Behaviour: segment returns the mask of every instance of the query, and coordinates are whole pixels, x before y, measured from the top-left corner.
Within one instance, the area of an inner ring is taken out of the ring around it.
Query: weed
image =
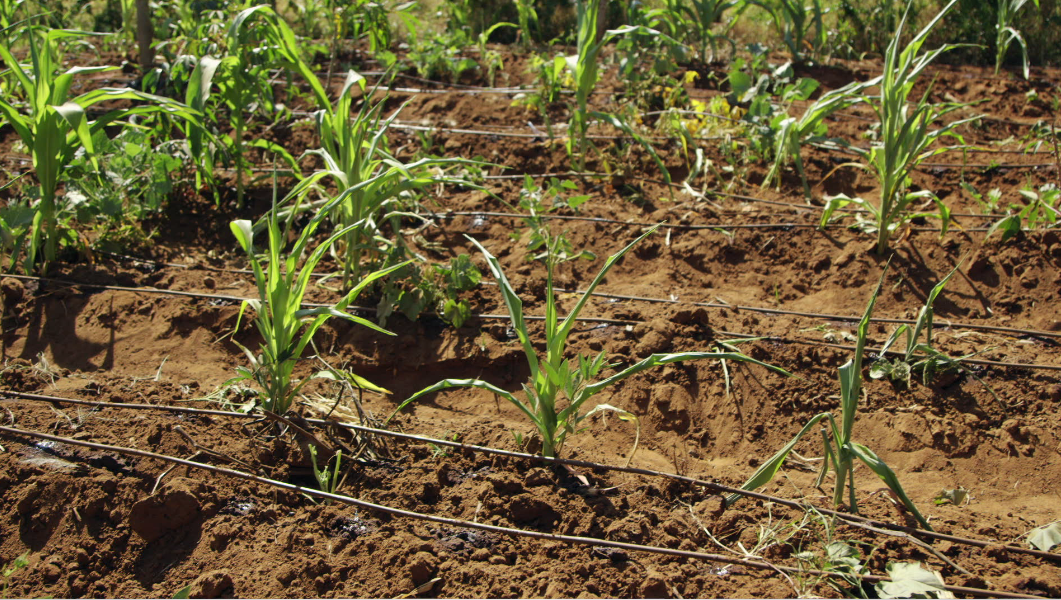
[[[916,371],[921,371],[924,384],[928,384],[940,370],[956,366],[961,359],[954,359],[934,349],[932,340],[934,312],[933,304],[949,280],[959,268],[960,263],[930,291],[913,327],[905,324],[899,326],[889,337],[882,348],[878,360],[870,367],[869,374],[872,379],[886,378],[909,387],[912,373]],[[886,359],[886,353],[905,333],[906,341],[903,357],[892,360]],[[925,341],[919,341],[923,332]]]
[[[11,577],[16,573],[29,565],[28,557],[30,551],[26,551],[4,566],[0,575],[2,578],[2,583],[0,583],[0,597],[7,598],[10,584]]]
[[[426,37],[416,38],[412,41],[407,57],[421,77],[437,80],[446,79],[454,83],[459,82],[464,73],[477,69],[479,65],[474,59],[463,55],[463,49],[471,44],[467,32],[460,31],[438,34],[430,34]]]
[[[992,214],[998,209],[1001,199],[1001,190],[998,188],[993,188],[984,195],[973,186],[964,180],[959,183],[963,190],[967,192],[979,205],[983,214]]]
[[[152,129],[126,128],[113,139],[98,131],[94,138],[103,178],[94,177],[88,160],[81,156],[71,165],[72,179],[64,196],[70,212],[82,223],[94,223],[99,236],[92,245],[112,250],[149,243],[153,233],[142,230],[141,221],[145,218],[159,213],[165,201],[179,182],[183,165],[182,154],[177,143],[170,142],[156,143]]]
[[[1019,191],[1026,204],[1013,204],[1005,217],[994,223],[989,229],[985,237],[985,241],[996,233],[1001,233],[1001,238],[1004,242],[1016,236],[1024,229],[1033,230],[1041,223],[1052,227],[1056,225],[1061,214],[1058,207],[1061,206],[1061,192],[1056,185],[1051,183],[1043,185],[1037,190],[1026,188]]]
[[[439,318],[457,328],[462,327],[471,317],[471,305],[460,294],[475,288],[481,280],[481,273],[466,253],[452,258],[448,264],[425,264],[413,263],[398,271],[383,287],[377,311],[377,321],[384,327],[391,314],[397,311],[412,321],[426,310],[432,307]]]

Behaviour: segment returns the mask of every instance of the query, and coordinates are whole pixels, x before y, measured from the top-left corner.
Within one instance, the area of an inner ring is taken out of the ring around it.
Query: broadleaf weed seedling
[[[906,324],[900,325],[889,337],[879,352],[879,357],[869,369],[869,376],[874,379],[887,378],[893,382],[903,384],[909,389],[912,374],[917,371],[921,372],[923,384],[927,386],[937,374],[950,369],[962,369],[982,384],[997,401],[1001,402],[990,387],[974,373],[963,368],[960,362],[976,354],[955,358],[938,351],[933,345],[934,302],[946,284],[962,265],[960,263],[930,291],[913,327]],[[905,346],[902,357],[890,361],[886,356],[887,351],[901,339],[905,333]],[[924,333],[924,341],[919,341]]]
[[[415,393],[398,406],[388,421],[408,405],[429,394],[454,387],[471,387],[489,391],[513,404],[535,425],[542,444],[542,455],[555,458],[560,452],[568,435],[577,432],[581,423],[594,412],[612,411],[628,417],[633,415],[607,405],[600,405],[586,413],[582,413],[583,406],[591,397],[626,378],[655,366],[685,361],[705,359],[725,359],[756,364],[785,375],[787,371],[736,352],[686,352],[667,354],[654,354],[602,380],[592,382],[606,366],[604,351],[594,356],[577,355],[572,358],[565,357],[565,348],[580,313],[612,267],[637,244],[657,229],[658,224],[608,258],[569,314],[560,321],[552,277],[556,258],[547,258],[545,334],[546,355],[540,358],[531,340],[523,310],[523,304],[500,267],[499,261],[475,239],[467,237],[483,254],[492,273],[499,285],[512,325],[530,367],[531,380],[522,386],[526,399],[522,400],[512,393],[485,381],[476,379],[446,379]],[[559,403],[566,397],[566,406]]]
[[[1034,230],[1040,222],[1051,227],[1055,227],[1061,214],[1057,207],[1061,204],[1061,190],[1054,184],[1050,183],[1042,186],[1037,190],[1026,187],[1019,192],[1026,204],[1012,204],[1008,214],[992,225],[985,236],[985,240],[1000,232],[1004,242],[1016,236],[1023,230]]]
[[[849,509],[857,513],[853,470],[855,458],[859,459],[875,473],[915,517],[924,529],[933,529],[907,495],[893,470],[869,448],[854,441],[853,430],[862,388],[861,372],[868,329],[873,308],[882,288],[885,274],[882,274],[858,326],[858,335],[854,356],[838,369],[841,389],[841,416],[839,426],[832,412],[820,413],[811,418],[789,443],[761,465],[741,488],[751,491],[763,486],[772,479],[801,438],[823,421],[828,421],[831,440],[825,427],[821,431],[825,450],[823,463],[816,484],[822,485],[831,467],[836,473],[833,505],[840,506],[843,501],[845,488],[849,489]],[[732,504],[742,497],[738,494],[727,496],[727,504]]]

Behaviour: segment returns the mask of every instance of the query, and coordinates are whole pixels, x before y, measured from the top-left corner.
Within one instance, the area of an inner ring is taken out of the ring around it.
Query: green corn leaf
[[[1021,219],[1019,215],[1009,215],[992,224],[985,236],[985,240],[990,238],[991,236],[1000,231],[1002,232],[1002,241],[1004,242],[1018,235],[1021,231]]]
[[[242,248],[246,252],[253,252],[253,238],[254,236],[252,224],[249,220],[237,220],[230,223],[230,228]]]
[[[497,281],[509,314],[512,325],[521,343],[532,373],[538,373],[539,367],[536,353],[530,342],[524,318],[522,301],[515,292],[501,268],[498,260],[476,240],[468,235],[464,236],[470,241],[483,253],[492,274]]]
[[[507,400],[518,408],[539,427],[539,431],[543,436],[548,434],[542,430],[539,418],[532,410],[511,393],[485,381],[473,379],[446,379],[421,390],[415,393],[400,404],[384,422],[384,427],[403,409],[423,396],[447,389],[463,387],[469,387],[487,390]]]
[[[846,446],[853,454],[870,468],[898,497],[918,521],[922,528],[930,531],[934,530],[905,492],[893,470],[870,449],[863,445],[851,442]]]
[[[594,279],[586,289],[575,306],[562,323],[557,334],[560,338],[566,340],[577,319],[578,315],[589,300],[593,292],[604,279],[608,271],[628,252],[636,245],[658,229],[660,225],[654,225],[625,247],[608,258]]]
[[[832,419],[832,415],[828,413],[821,413],[816,415],[798,432],[794,438],[783,447],[774,455],[760,466],[754,474],[740,487],[744,490],[753,491],[771,481],[801,438],[823,419]],[[726,506],[731,505],[744,496],[735,493],[726,497]]]
[[[926,343],[931,348],[932,340],[932,332],[934,312],[933,307],[935,301],[953,275],[957,272],[963,261],[960,261],[944,278],[935,285],[927,296],[925,305],[920,310],[912,335],[908,337],[908,342],[906,354],[907,362],[911,359],[914,353],[915,347],[922,331],[924,331]]]

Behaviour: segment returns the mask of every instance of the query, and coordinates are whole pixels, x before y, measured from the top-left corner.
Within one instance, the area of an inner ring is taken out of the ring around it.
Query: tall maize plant
[[[575,104],[569,124],[568,154],[575,159],[575,169],[583,170],[589,148],[588,132],[591,119],[598,119],[622,131],[647,150],[669,185],[670,175],[652,145],[631,126],[614,114],[589,110],[589,99],[599,80],[599,54],[606,44],[618,37],[634,34],[650,36],[669,44],[681,46],[676,40],[653,29],[643,26],[624,26],[598,35],[601,3],[595,0],[579,0],[576,5],[578,26],[577,43],[577,54],[565,57],[565,64],[572,74],[575,82]]]
[[[61,39],[91,35],[85,32],[65,30],[50,30],[40,34],[37,28],[28,29],[30,62],[24,65],[12,53],[9,45],[0,45],[0,57],[18,82],[26,102],[23,106],[8,96],[0,97],[0,117],[13,128],[32,155],[33,168],[40,186],[40,200],[33,209],[33,219],[28,232],[18,230],[0,220],[4,242],[12,248],[10,268],[14,269],[24,249],[23,271],[44,270],[56,260],[62,233],[59,226],[64,208],[57,203],[57,191],[64,171],[79,150],[84,150],[94,167],[98,169],[93,137],[105,127],[130,116],[164,112],[190,123],[193,128],[201,124],[199,113],[173,100],[126,88],[99,88],[71,98],[70,91],[75,75],[111,70],[118,67],[73,67],[61,73],[54,57],[56,44]],[[95,120],[90,120],[85,111],[91,106],[114,100],[146,101],[150,104],[108,111]]]
[[[335,227],[345,231],[332,250],[342,269],[343,286],[361,279],[362,271],[370,265],[378,266],[390,252],[401,255],[398,219],[404,216],[414,218],[418,215],[402,211],[402,198],[406,193],[434,185],[452,183],[474,187],[465,179],[450,177],[438,171],[441,167],[473,163],[464,159],[426,158],[404,164],[388,150],[387,130],[400,112],[400,108],[388,117],[382,117],[383,102],[373,102],[368,97],[353,116],[355,90],[365,91],[365,79],[351,70],[347,75],[339,96],[333,104],[327,104],[313,115],[320,136],[321,148],[305,152],[320,158],[325,167],[308,175],[293,188],[285,202],[284,214],[302,211],[316,212],[320,207],[341,198],[328,213]],[[395,236],[387,236],[382,230],[384,223],[390,223]],[[317,199],[308,199],[312,193]]]
[[[862,96],[863,101],[871,106],[879,119],[880,127],[879,139],[866,148],[851,147],[865,161],[859,166],[875,174],[880,186],[880,200],[876,204],[861,198],[851,198],[842,194],[828,200],[820,224],[825,226],[836,209],[853,203],[869,212],[877,232],[877,254],[882,255],[886,252],[891,235],[906,222],[918,217],[940,218],[944,235],[950,220],[950,209],[930,190],[908,191],[911,172],[928,158],[962,146],[944,146],[939,144],[945,137],[952,137],[963,143],[955,129],[979,117],[956,120],[933,130],[932,125],[942,117],[965,106],[953,103],[937,104],[928,101],[929,89],[915,105],[910,102],[909,96],[921,73],[942,53],[960,45],[948,44],[924,53],[919,52],[931,31],[958,0],[951,0],[904,48],[901,41],[902,31],[908,12],[908,8],[885,52],[882,75],[867,84],[879,87],[879,96]],[[917,200],[930,200],[936,204],[938,213],[909,213],[907,208]]]
[[[215,96],[228,111],[232,135],[213,135],[205,129],[193,129],[186,132],[190,154],[197,165],[197,184],[202,177],[213,181],[216,150],[231,157],[234,164],[237,204],[243,206],[248,170],[246,152],[249,147],[259,148],[282,158],[285,163],[294,167],[295,161],[285,149],[274,142],[261,138],[247,141],[248,116],[246,108],[266,102],[266,109],[272,108],[268,101],[272,91],[268,89],[268,69],[279,67],[298,74],[310,85],[311,97],[318,104],[329,102],[324,87],[301,57],[297,40],[291,27],[270,6],[258,5],[240,11],[230,22],[225,37],[227,50],[222,57],[206,55],[199,59],[190,78],[185,100],[188,105],[206,114],[210,114],[211,98]]]

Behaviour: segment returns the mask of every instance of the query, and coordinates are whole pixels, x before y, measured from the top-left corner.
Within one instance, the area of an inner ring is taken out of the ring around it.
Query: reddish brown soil
[[[1060,563],[1004,551],[1034,527],[1061,518],[1061,234],[1036,231],[1003,244],[979,230],[991,221],[966,216],[941,241],[937,231],[911,230],[895,241],[875,317],[915,318],[930,288],[956,265],[961,265],[936,305],[936,348],[993,362],[1048,366],[1054,369],[983,364],[909,388],[867,380],[854,437],[889,462],[911,497],[939,531],[994,543],[986,549],[938,541],[931,552],[922,544],[838,523],[831,527],[776,504],[745,500],[721,511],[720,498],[702,487],[628,473],[569,471],[470,451],[443,451],[421,443],[376,440],[373,453],[349,462],[349,474],[339,492],[389,507],[556,534],[742,556],[739,543],[761,561],[807,567],[794,557],[800,551],[821,555],[827,542],[845,540],[860,543],[872,574],[882,574],[888,561],[921,561],[941,573],[948,584],[1061,597]],[[28,552],[29,566],[13,574],[6,593],[19,596],[168,597],[190,583],[193,596],[785,597],[839,593],[816,577],[508,536],[317,503],[302,495],[154,460],[3,435],[0,455],[0,564]],[[853,332],[853,323],[733,307],[771,308],[806,313],[861,315],[887,261],[872,253],[873,239],[852,230],[814,229],[821,210],[805,204],[797,178],[786,178],[780,190],[760,189],[763,165],[748,164],[745,179],[725,175],[708,186],[788,204],[786,207],[719,196],[697,201],[681,191],[670,196],[651,160],[636,148],[610,166],[621,165],[623,176],[604,181],[578,180],[591,198],[580,215],[646,223],[665,222],[682,226],[787,223],[759,229],[672,229],[650,237],[611,272],[599,292],[670,300],[670,303],[594,298],[582,315],[631,321],[630,325],[588,322],[576,329],[569,352],[607,351],[609,362],[626,365],[653,352],[708,350],[735,333],[774,337],[740,346],[752,356],[785,368],[797,376],[786,378],[757,367],[729,364],[730,393],[722,366],[714,361],[669,366],[637,375],[593,399],[630,411],[641,419],[640,444],[631,464],[738,486],[818,412],[839,410],[837,369],[852,352],[825,343]],[[202,399],[235,374],[246,358],[229,338],[240,306],[231,301],[3,280],[3,389],[109,402],[220,408]],[[208,462],[313,488],[309,459],[300,439],[268,422],[6,400],[4,425]],[[316,339],[324,359],[345,366],[392,391],[389,397],[366,396],[364,406],[378,419],[391,413],[404,397],[443,378],[480,378],[516,391],[529,373],[505,320],[475,318],[460,329],[444,327],[433,317],[412,323],[396,316],[388,324],[395,338],[333,322]],[[237,216],[255,217],[268,204],[268,190],[253,193],[244,213],[189,193],[172,198],[150,258],[184,267],[99,257],[61,265],[54,277],[79,282],[247,297],[255,291],[226,224]],[[453,191],[431,196],[440,217],[426,232],[422,252],[434,260],[473,251],[464,234],[479,240],[497,255],[530,314],[543,314],[544,274],[539,263],[530,262],[518,220],[447,214],[446,211],[508,211],[501,202],[481,192]],[[1036,70],[1031,84],[970,67],[941,67],[933,94],[962,101],[987,100],[974,108],[995,118],[962,131],[974,144],[1025,135],[1036,119],[1054,118],[1049,103],[1061,72]],[[531,428],[516,409],[476,389],[437,394],[402,413],[391,425],[404,431],[517,451],[514,433],[529,436]],[[919,171],[913,183],[938,192],[956,214],[979,211],[957,185],[962,176],[983,191],[998,186],[1007,201],[1017,201],[1017,189],[1058,181],[1057,165],[1049,154],[968,154],[966,167],[932,166]],[[502,95],[412,95],[402,121],[468,129],[527,132],[537,117]],[[562,144],[545,140],[437,133],[435,152],[481,158],[512,168],[505,174],[567,171]],[[565,456],[609,464],[625,464],[634,442],[633,426],[614,418],[595,421],[568,441]],[[874,194],[875,184],[867,174],[845,169],[822,181],[844,157],[808,148],[805,158],[817,203],[823,193]],[[565,221],[561,225],[575,247],[606,257],[634,239],[640,227],[605,222]],[[763,491],[828,506],[833,482],[814,488],[814,470],[792,460]],[[887,522],[906,523],[880,483],[864,466],[854,473],[862,513]],[[587,286],[602,261],[565,263],[557,284],[567,290]],[[845,64],[815,72],[829,87],[875,72],[873,62]],[[469,293],[476,313],[501,314],[503,307],[495,286]],[[830,122],[831,131],[856,143],[869,122],[848,116]],[[276,128],[294,153],[315,145],[309,130]],[[963,487],[971,492],[968,506],[933,505],[940,490]],[[520,182],[488,180],[497,196],[516,204]],[[394,132],[392,146],[405,156],[420,144],[407,132]],[[678,148],[660,148],[679,182],[685,168]],[[870,344],[878,348],[895,325],[873,324]],[[974,331],[958,325],[991,325],[1041,333]],[[816,436],[796,451],[805,459],[821,456]],[[252,348],[260,341],[245,323],[235,339]],[[963,164],[960,153],[936,156],[934,165]],[[726,164],[711,142],[705,148],[718,165]],[[1045,101],[1027,102],[1025,93],[1034,87]],[[325,385],[307,388],[334,398],[335,390]],[[11,130],[4,128],[4,154],[10,154]],[[694,88],[692,96],[702,98],[719,92]],[[779,536],[758,545],[765,528]],[[298,407],[305,416],[320,416],[314,408]],[[336,414],[357,418],[345,404]],[[575,295],[560,294],[565,310]]]

